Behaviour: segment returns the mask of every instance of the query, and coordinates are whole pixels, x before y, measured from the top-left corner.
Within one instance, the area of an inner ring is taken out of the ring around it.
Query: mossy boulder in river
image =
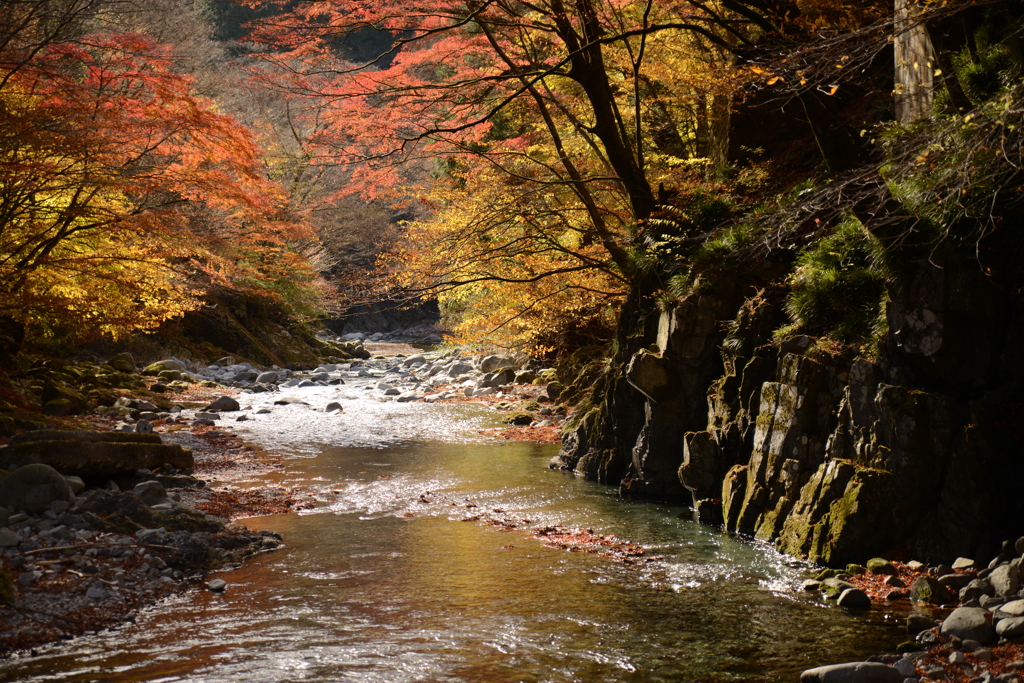
[[[524,426],[529,425],[533,422],[534,417],[531,413],[523,411],[512,411],[501,419],[503,423],[516,426]]]

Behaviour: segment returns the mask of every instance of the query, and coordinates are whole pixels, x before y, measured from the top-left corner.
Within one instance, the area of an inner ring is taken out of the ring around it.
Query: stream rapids
[[[809,568],[771,549],[695,523],[688,509],[618,500],[615,490],[545,467],[558,447],[499,441],[478,431],[497,426],[499,414],[484,405],[384,402],[370,390],[373,377],[347,379],[345,385],[281,390],[307,404],[271,405],[278,394],[242,394],[249,420],[230,424],[229,430],[283,460],[283,469],[254,477],[241,485],[286,484],[315,495],[317,506],[301,512],[239,521],[253,529],[282,533],[286,546],[216,575],[230,584],[221,595],[196,588],[140,612],[135,622],[0,662],[0,681],[88,681],[439,682],[796,681],[804,668],[892,651],[901,638],[897,615],[880,610],[854,615],[799,590]],[[644,561],[628,564],[598,555],[549,547],[538,540],[533,530],[555,525],[623,539],[644,547]],[[342,402],[344,413],[322,412],[329,401]]]

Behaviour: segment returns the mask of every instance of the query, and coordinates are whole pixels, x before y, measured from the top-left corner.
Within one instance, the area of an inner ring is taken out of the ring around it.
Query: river
[[[222,595],[196,588],[140,613],[136,622],[42,650],[38,655],[0,662],[0,681],[272,681],[433,682],[796,681],[802,669],[893,650],[901,635],[894,613],[850,614],[798,590],[808,571],[773,550],[694,523],[687,509],[618,500],[613,489],[545,468],[557,447],[498,441],[476,430],[497,425],[495,411],[480,405],[381,402],[368,388],[372,378],[351,379],[345,386],[286,390],[310,405],[274,406],[270,413],[232,424],[232,430],[284,459],[285,469],[248,482],[290,483],[315,494],[321,504],[304,512],[243,520],[248,527],[281,532],[287,546],[248,561],[242,568],[217,573],[230,584]],[[628,565],[603,556],[545,547],[530,530],[551,525],[582,527],[644,546],[646,561]],[[267,394],[245,397],[254,411],[275,398]],[[344,414],[318,412],[331,399],[344,403]],[[486,523],[501,519],[517,529]]]

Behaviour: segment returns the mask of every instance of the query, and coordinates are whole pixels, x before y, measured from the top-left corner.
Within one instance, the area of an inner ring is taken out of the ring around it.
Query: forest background
[[[220,353],[229,327],[256,361],[284,361],[280,349],[309,337],[309,329],[354,304],[383,299],[396,305],[437,298],[455,341],[501,345],[549,359],[605,358],[644,315],[676,305],[726,279],[749,284],[746,308],[781,307],[786,319],[752,336],[763,342],[809,333],[823,353],[876,354],[884,340],[886,286],[899,282],[904,264],[955,253],[1009,291],[1020,287],[1021,7],[1010,0],[770,1],[549,0],[544,2],[262,2],[122,0],[12,0],[0,17],[0,315],[5,354],[61,349],[156,331],[200,357]]]

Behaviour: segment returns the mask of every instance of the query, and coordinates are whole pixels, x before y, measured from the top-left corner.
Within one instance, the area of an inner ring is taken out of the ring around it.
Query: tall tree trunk
[[[732,102],[729,96],[721,94],[714,94],[711,102],[709,146],[708,154],[710,162],[708,167],[709,177],[716,178],[722,174],[728,161],[728,154],[730,138],[731,112]]]
[[[931,107],[934,87],[934,55],[926,26],[913,19],[915,0],[895,0],[896,17],[895,26],[895,82],[894,95],[897,120],[902,123],[909,123],[928,116]]]

